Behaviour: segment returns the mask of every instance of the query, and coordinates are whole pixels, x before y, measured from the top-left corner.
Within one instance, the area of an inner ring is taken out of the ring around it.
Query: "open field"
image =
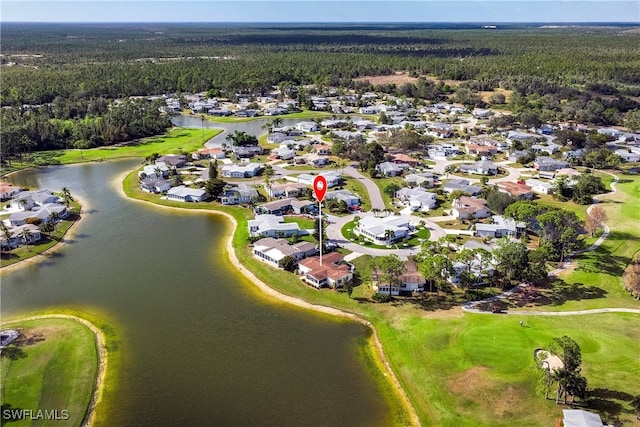
[[[18,342],[3,351],[1,371],[2,379],[2,409],[59,410],[58,416],[62,416],[61,411],[68,410],[68,420],[63,424],[76,426],[81,424],[84,418],[93,394],[98,364],[98,358],[94,334],[85,325],[73,320],[52,318],[17,322],[7,325],[23,333]],[[25,419],[11,424],[16,426],[32,425],[31,420]],[[60,420],[41,421],[38,425],[60,425]]]
[[[407,73],[398,72],[388,75],[364,76],[352,79],[355,81],[362,82],[368,81],[371,85],[377,86],[380,85],[396,84],[395,85],[399,86],[406,83],[416,83],[418,78],[409,76]]]

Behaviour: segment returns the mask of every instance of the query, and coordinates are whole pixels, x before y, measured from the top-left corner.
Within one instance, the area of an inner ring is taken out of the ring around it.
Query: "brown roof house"
[[[317,288],[326,287],[339,288],[349,281],[353,279],[353,270],[351,266],[342,262],[343,258],[341,254],[337,252],[332,252],[322,256],[322,264],[321,266],[319,256],[309,257],[299,262],[298,269],[302,276],[302,280]]]

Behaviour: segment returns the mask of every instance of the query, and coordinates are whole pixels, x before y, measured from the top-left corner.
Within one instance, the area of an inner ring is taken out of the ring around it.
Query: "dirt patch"
[[[405,83],[415,83],[418,79],[414,77],[410,77],[407,73],[396,73],[391,75],[371,76],[367,76],[359,77],[352,80],[362,82],[367,81],[373,85],[381,85],[392,84],[401,85]]]
[[[447,389],[454,395],[481,405],[486,400],[486,393],[491,393],[495,387],[495,384],[487,378],[488,368],[477,366],[471,368],[455,375],[448,380],[446,384]]]
[[[512,415],[526,409],[526,399],[522,390],[511,385],[503,386],[491,380],[488,376],[489,369],[484,367],[475,366],[467,370],[454,375],[446,384],[447,388],[456,396],[462,399],[472,402],[481,408],[481,413],[485,414],[487,419],[494,417],[502,417]]]
[[[444,82],[447,85],[451,87],[457,87],[464,81],[445,79]],[[441,81],[441,79],[431,76],[423,76],[425,79],[436,83],[440,81]]]
[[[499,93],[503,94],[505,97],[505,102],[508,102],[509,99],[513,92],[513,91],[500,88],[497,89],[493,91],[480,91],[479,94],[484,102],[485,102],[489,103],[492,95]]]

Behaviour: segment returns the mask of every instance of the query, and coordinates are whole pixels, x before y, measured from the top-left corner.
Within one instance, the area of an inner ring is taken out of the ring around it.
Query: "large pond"
[[[79,307],[100,312],[120,325],[122,366],[118,380],[118,394],[106,398],[110,426],[205,426],[267,425],[282,426],[316,425],[369,426],[392,424],[387,400],[364,365],[361,352],[370,331],[361,325],[266,301],[227,261],[226,242],[232,226],[218,216],[160,209],[122,198],[118,190],[119,176],[140,164],[130,160],[25,171],[10,178],[12,182],[32,188],[46,188],[56,191],[65,186],[85,202],[85,214],[68,244],[54,256],[2,275],[1,290],[2,313],[8,315],[53,307]]]

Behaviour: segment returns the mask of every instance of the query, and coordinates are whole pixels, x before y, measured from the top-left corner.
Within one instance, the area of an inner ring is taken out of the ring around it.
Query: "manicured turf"
[[[23,335],[18,346],[12,345],[3,351],[1,371],[2,379],[2,405],[9,405],[11,409],[54,410],[67,410],[69,419],[63,423],[59,421],[41,421],[36,425],[65,425],[76,426],[82,423],[94,390],[98,359],[94,334],[87,327],[75,321],[66,319],[42,319],[14,323],[7,325],[21,331]],[[31,420],[26,419],[10,424],[15,426],[32,425]]]

